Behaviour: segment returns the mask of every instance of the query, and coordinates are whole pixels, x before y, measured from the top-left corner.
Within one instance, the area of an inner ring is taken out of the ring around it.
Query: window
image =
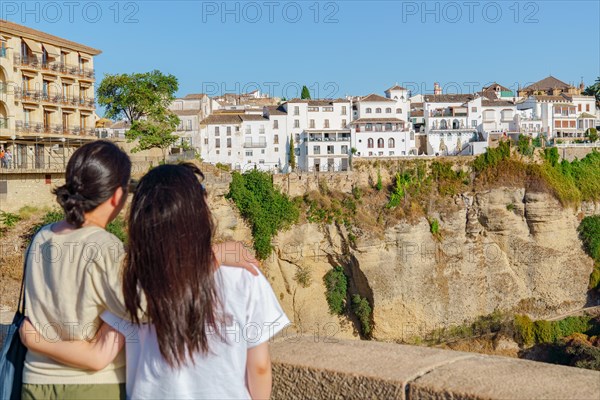
[[[272,143],[277,144],[279,143],[279,141],[278,134],[275,134],[274,137],[274,142]]]
[[[308,111],[311,112],[318,112],[319,110],[319,108],[317,107],[308,107]]]
[[[261,124],[259,127],[259,134],[265,134],[265,126]]]
[[[366,113],[368,114],[372,113],[372,109],[370,108],[366,108]]]
[[[367,131],[372,131],[373,129],[372,125],[371,123],[367,123],[365,129]]]
[[[294,106],[294,115],[299,115],[299,106]]]
[[[220,150],[217,149],[216,152],[217,156],[218,155],[220,154]]]
[[[314,119],[310,119],[309,124],[309,128],[315,129],[313,128],[315,128],[315,121]]]
[[[245,134],[251,134],[251,126],[247,126],[245,130]]]
[[[341,113],[342,115],[346,115],[347,113],[347,108],[346,106],[342,106]]]
[[[473,112],[477,112],[477,107],[471,107],[471,111]]]
[[[390,123],[386,123],[385,126],[385,130],[387,131],[391,131],[392,129],[392,124]]]
[[[384,148],[384,140],[383,138],[379,138],[377,142],[377,147],[380,148]]]
[[[192,130],[192,120],[188,120],[187,123],[187,128],[188,130]],[[230,130],[229,129],[228,134],[230,134]]]
[[[396,111],[397,114],[402,114],[402,109],[401,108],[397,108]]]
[[[208,138],[204,138],[204,144],[207,145],[208,145],[209,141],[209,139]]]
[[[294,128],[299,128],[300,126],[299,120],[294,120]]]
[[[334,146],[332,145],[328,145],[327,148],[327,154],[334,154]]]
[[[219,127],[215,127],[215,136],[219,136],[220,134],[220,129]]]
[[[248,157],[252,157],[253,155],[253,151],[251,150],[246,150],[245,155]]]
[[[374,142],[372,138],[369,138],[367,142],[367,147],[369,148],[373,148],[374,146]]]
[[[227,132],[227,136],[230,136],[231,134],[231,127],[229,126],[226,128]]]
[[[300,142],[300,134],[298,133],[296,134],[295,135],[295,141],[296,143]]]
[[[389,156],[394,156],[395,155],[394,151],[389,151]]]
[[[346,128],[347,124],[347,120],[346,119],[342,119],[341,126],[342,129]]]
[[[581,112],[582,110],[582,105],[580,104],[578,104],[578,112]]]
[[[279,148],[277,147],[275,147],[274,150],[274,152],[277,152],[275,153],[279,152]]]
[[[586,112],[589,112],[590,110],[590,104],[586,104]]]
[[[231,138],[227,138],[227,148],[231,148],[232,147],[232,143]]]
[[[376,113],[380,114],[382,111],[382,109],[380,108],[376,108]]]
[[[220,148],[220,139],[215,139],[215,146],[216,148]]]
[[[279,127],[278,120],[274,120],[273,123],[273,129],[279,129]]]
[[[313,149],[313,154],[318,155],[320,155],[320,146],[314,146]]]
[[[389,114],[390,113],[392,113],[392,109],[390,108],[386,108],[385,112]]]
[[[329,121],[330,120],[326,119],[324,121],[324,128],[328,128],[330,127],[329,125]]]
[[[265,154],[265,149],[261,149],[261,154]]]
[[[343,145],[342,144],[341,149],[342,154],[348,154],[348,147],[347,145]]]
[[[388,141],[388,147],[390,148],[394,148],[395,146],[395,142],[394,138],[389,138]]]
[[[327,106],[329,107],[323,107],[323,111],[326,112],[333,112],[333,107],[331,106]]]
[[[476,128],[477,126],[477,122],[476,120],[472,120],[471,123],[472,128]]]

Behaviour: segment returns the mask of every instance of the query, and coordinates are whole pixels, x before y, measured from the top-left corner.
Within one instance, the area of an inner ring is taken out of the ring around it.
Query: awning
[[[32,52],[37,53],[42,53],[42,47],[40,43],[35,41],[31,39],[23,38],[23,40],[31,50]]]
[[[586,112],[584,112],[577,118],[580,119],[596,119],[596,116]]]
[[[44,43],[43,45],[48,54],[53,57],[56,58],[60,57],[61,53],[59,49],[56,47],[52,45]]]

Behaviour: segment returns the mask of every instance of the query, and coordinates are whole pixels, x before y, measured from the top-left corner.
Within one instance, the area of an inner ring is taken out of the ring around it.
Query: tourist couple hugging
[[[26,320],[20,330],[22,341],[28,348],[23,375],[22,399],[88,399],[153,398],[230,399],[269,398],[272,382],[268,340],[289,323],[265,277],[254,266],[256,259],[248,259],[242,245],[233,261],[220,259],[226,245],[213,245],[214,225],[208,205],[201,171],[193,164],[162,165],[150,170],[138,183],[128,213],[128,241],[126,251],[122,243],[105,229],[124,207],[127,198],[132,164],[127,155],[110,141],[96,141],[80,147],[70,158],[66,171],[66,184],[54,190],[66,220],[45,226],[34,237],[26,253],[25,278]]]

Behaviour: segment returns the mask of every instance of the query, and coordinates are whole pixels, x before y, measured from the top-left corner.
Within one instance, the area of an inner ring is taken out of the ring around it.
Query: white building
[[[414,131],[410,130],[411,125],[408,121],[408,113],[410,106],[406,96],[406,89],[396,86],[386,91],[387,98],[373,94],[358,99],[353,106],[354,121],[352,123],[352,147],[356,149],[356,157],[392,157],[412,155],[417,155]]]
[[[471,154],[472,148],[470,142],[482,141],[483,135],[480,136],[480,130],[483,130],[482,105],[482,97],[471,94],[439,94],[435,95],[425,95],[423,106],[425,125],[425,131],[427,138],[427,155],[452,155]]]
[[[351,149],[350,130],[349,125],[351,121],[351,101],[346,99],[314,100],[293,99],[281,105],[287,114],[287,133],[293,139],[297,160],[297,165],[301,170],[310,171],[341,171],[349,169],[349,158]]]
[[[258,168],[262,170],[271,170],[278,171],[286,162],[286,147],[280,143],[279,134],[274,132],[271,128],[269,119],[263,115],[222,112],[210,115],[201,122],[201,140],[200,155],[205,162],[226,164],[237,170],[246,170],[250,168]]]

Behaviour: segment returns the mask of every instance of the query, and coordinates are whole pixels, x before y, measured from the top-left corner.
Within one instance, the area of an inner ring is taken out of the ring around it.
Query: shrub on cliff
[[[366,298],[364,298],[357,294],[352,296],[352,309],[355,314],[358,318],[360,322],[362,332],[364,336],[369,336],[372,330],[371,324],[371,320],[372,310],[370,305]]]
[[[331,313],[339,315],[344,314],[347,294],[347,278],[341,266],[336,266],[325,274],[324,281],[326,288],[326,297]]]
[[[513,323],[515,336],[515,340],[519,343],[525,346],[532,346],[535,342],[535,337],[533,329],[533,322],[528,316],[524,315],[515,315]]]
[[[584,248],[587,254],[595,260],[594,268],[592,273],[590,276],[589,289],[596,289],[600,290],[600,215],[586,217],[582,220],[578,228],[579,236],[583,243]]]
[[[261,171],[253,170],[242,174],[234,172],[230,186],[230,190],[226,197],[233,200],[242,215],[251,227],[257,259],[265,260],[271,253],[272,249],[271,240],[279,231],[288,227],[296,222],[299,216],[298,207],[285,195],[276,190],[273,185],[270,175]]]

